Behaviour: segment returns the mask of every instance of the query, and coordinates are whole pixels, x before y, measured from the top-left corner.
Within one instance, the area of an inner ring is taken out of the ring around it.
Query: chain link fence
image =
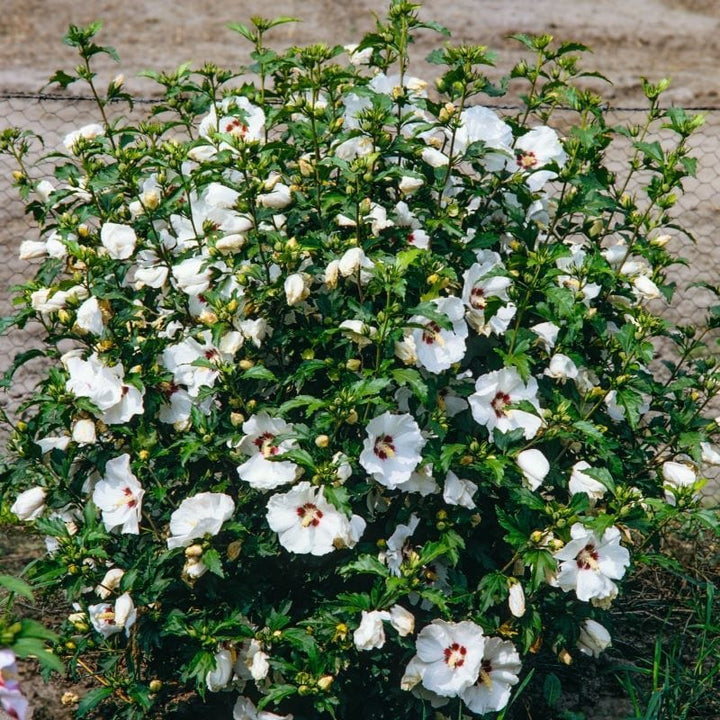
[[[674,265],[668,274],[678,287],[672,310],[672,319],[688,323],[701,323],[713,301],[711,294],[691,285],[699,281],[720,285],[720,245],[716,240],[720,214],[720,108],[699,108],[706,116],[706,123],[691,139],[692,155],[698,159],[697,177],[686,179],[683,194],[673,211],[673,216],[681,219],[681,224],[692,234],[694,241],[680,233],[673,235],[673,252],[687,260],[687,265]],[[0,92],[0,129],[13,126],[34,131],[44,138],[44,147],[36,144],[29,161],[61,148],[63,137],[70,131],[97,120],[97,107],[92,99],[33,95]],[[11,184],[12,173],[17,169],[11,157],[0,155],[0,318],[12,312],[12,286],[26,280],[33,271],[31,261],[19,260],[18,251],[22,239],[34,239],[32,224],[24,215],[24,204]],[[31,324],[22,330],[14,329],[0,339],[0,374],[9,367],[17,353],[40,346],[40,328]],[[16,380],[1,401],[7,412],[13,414],[37,381],[42,368],[42,359],[34,359],[16,374]],[[621,108],[608,111],[607,123],[625,126],[642,122],[646,113],[645,109]],[[627,145],[613,143],[608,160],[611,169],[623,172],[630,154],[629,140]],[[720,478],[712,478],[705,491],[712,504],[720,503]],[[151,100],[139,100],[130,116],[138,120],[146,116]],[[8,436],[0,428],[0,451],[4,446]],[[662,136],[654,138],[662,142],[668,138]],[[715,412],[720,416],[720,403]]]

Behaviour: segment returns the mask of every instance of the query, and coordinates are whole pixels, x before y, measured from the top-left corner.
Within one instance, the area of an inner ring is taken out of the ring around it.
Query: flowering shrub
[[[448,45],[429,57],[439,69],[434,88],[409,73],[408,48],[415,30],[442,27],[418,20],[418,6],[395,0],[376,30],[351,49],[318,45],[277,53],[265,47],[265,32],[288,18],[233,27],[254,45],[252,78],[210,66],[154,75],[166,93],[147,120],[134,126],[123,118],[115,101],[131,101],[118,78],[101,94],[92,67],[98,26],[71,27],[66,39],[82,57],[75,75],[59,72],[53,79],[64,86],[82,79],[97,98],[100,122],[70,132],[53,158],[54,178],[37,178],[26,164],[30,133],[5,130],[2,147],[21,163],[16,180],[39,227],[39,238],[22,242],[21,256],[42,259],[34,280],[18,288],[17,313],[5,326],[39,322],[45,333],[44,349],[20,355],[8,375],[41,351],[49,366],[13,432],[2,483],[15,515],[46,537],[48,554],[32,567],[36,586],[62,588],[74,606],[59,644],[71,668],[92,672],[100,684],[80,702],[80,717],[105,702],[115,718],[165,717],[195,690],[225,718],[375,718],[480,716],[505,709],[538,652],[599,654],[612,640],[602,621],[634,563],[647,562],[658,528],[693,513],[701,484],[703,461],[718,464],[717,425],[702,416],[719,383],[701,333],[674,325],[658,314],[672,300],[667,228],[682,232],[670,215],[677,192],[694,167],[686,141],[702,119],[658,104],[664,85],[643,84],[650,106],[644,126],[609,127],[600,98],[580,85],[579,46],[519,36],[535,59],[515,65],[509,79],[523,88],[523,108],[502,115],[482,103],[505,92],[508,79],[491,81],[492,58],[483,47]],[[606,149],[620,136],[632,144],[626,173],[615,175],[605,164]],[[648,139],[659,126],[673,134],[673,145]],[[573,113],[571,122],[553,125],[561,106]]]

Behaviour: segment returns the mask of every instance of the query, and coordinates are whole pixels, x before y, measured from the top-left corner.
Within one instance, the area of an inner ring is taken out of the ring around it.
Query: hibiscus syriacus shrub
[[[98,122],[72,131],[52,157],[54,177],[36,177],[26,163],[30,134],[4,132],[3,147],[21,162],[16,178],[40,232],[20,247],[21,256],[41,259],[36,278],[17,289],[17,312],[6,325],[40,324],[44,348],[19,357],[10,372],[41,352],[49,368],[14,426],[2,483],[13,512],[47,540],[47,554],[31,567],[35,586],[62,590],[74,606],[57,645],[73,671],[99,682],[80,703],[80,716],[102,702],[114,718],[165,717],[196,692],[217,717],[255,719],[475,717],[502,711],[530,676],[536,654],[597,654],[608,646],[607,613],[634,564],[648,562],[659,528],[693,514],[704,462],[718,462],[717,426],[702,415],[718,386],[712,358],[703,352],[705,333],[676,327],[658,314],[672,300],[668,227],[683,232],[671,215],[677,192],[694,167],[686,142],[701,120],[659,103],[663,85],[644,84],[650,107],[643,125],[610,127],[600,97],[578,85],[580,45],[519,37],[534,58],[492,82],[492,60],[484,47],[448,45],[428,58],[438,70],[432,85],[410,74],[407,53],[414,31],[440,26],[418,20],[418,5],[395,1],[377,29],[352,48],[317,45],[277,53],[265,47],[264,32],[288,18],[233,28],[254,44],[252,76],[206,67],[152,75],[166,93],[145,121],[133,125],[121,115],[126,93],[119,79],[100,93],[92,67],[97,27],[71,28],[66,40],[81,53],[76,75],[59,72],[57,83],[87,82],[98,102]],[[512,82],[523,96],[522,109],[499,112],[488,107]],[[628,144],[627,168],[616,175],[605,158],[618,139]],[[661,126],[674,141],[651,140]]]

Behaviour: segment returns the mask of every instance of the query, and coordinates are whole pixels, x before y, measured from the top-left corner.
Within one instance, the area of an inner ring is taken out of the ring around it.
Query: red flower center
[[[302,526],[305,527],[311,526],[316,528],[320,523],[324,513],[313,503],[307,503],[299,507],[296,510],[298,517],[301,518]]]
[[[599,555],[593,543],[589,543],[580,551],[576,557],[576,562],[579,569],[584,570],[594,570],[598,568]]]
[[[393,441],[393,437],[389,435],[384,435],[376,438],[373,450],[375,454],[379,459],[384,460],[394,457],[395,453],[395,447]]]
[[[516,154],[516,161],[519,168],[523,170],[528,170],[534,168],[538,163],[537,157],[534,152],[530,151],[527,151]]]
[[[441,329],[439,325],[432,320],[425,325],[422,335],[422,340],[425,344],[430,345],[441,342],[441,337],[440,335]]]
[[[464,665],[467,648],[456,642],[444,649],[444,660],[449,667],[453,669]]]
[[[225,127],[225,132],[242,138],[247,134],[248,130],[248,126],[241,122],[239,119],[235,118],[228,122]]]
[[[470,296],[470,305],[475,309],[481,310],[485,308],[487,303],[486,299],[484,295],[484,290],[482,287],[474,286],[471,291]]]
[[[137,505],[137,501],[134,497],[132,491],[130,487],[126,487],[121,490],[127,499],[126,504],[129,508],[133,508]]]
[[[257,437],[253,442],[253,443],[265,457],[275,455],[279,452],[279,448],[275,445],[273,443],[275,437],[271,432],[267,432]]]
[[[505,409],[511,402],[510,395],[502,391],[498,391],[490,404],[494,411],[498,419],[505,415]]]

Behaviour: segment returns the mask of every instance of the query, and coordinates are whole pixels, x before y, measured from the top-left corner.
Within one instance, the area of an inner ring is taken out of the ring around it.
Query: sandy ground
[[[99,18],[104,22],[104,40],[117,48],[127,77],[145,68],[170,69],[187,60],[231,66],[247,60],[246,42],[226,28],[227,22],[245,22],[254,14],[269,16],[287,15],[303,19],[302,23],[277,27],[270,38],[279,46],[319,41],[343,43],[353,41],[373,26],[372,12],[382,14],[387,6],[385,0],[276,0],[271,4],[258,0],[153,0],[87,0],[2,0],[0,22],[0,89],[38,89],[55,69],[73,65],[73,53],[58,42],[69,23],[84,24]],[[674,79],[673,98],[685,104],[711,104],[720,97],[720,75],[713,72],[720,54],[720,3],[716,0],[452,0],[427,0],[421,16],[443,22],[456,40],[487,45],[499,53],[499,66],[508,68],[514,44],[504,38],[513,33],[552,33],[557,39],[585,42],[595,50],[594,65],[615,82],[611,95],[619,102],[638,100],[637,77],[642,74],[654,78],[667,75]],[[429,33],[420,40],[420,52],[433,47],[437,40]]]

